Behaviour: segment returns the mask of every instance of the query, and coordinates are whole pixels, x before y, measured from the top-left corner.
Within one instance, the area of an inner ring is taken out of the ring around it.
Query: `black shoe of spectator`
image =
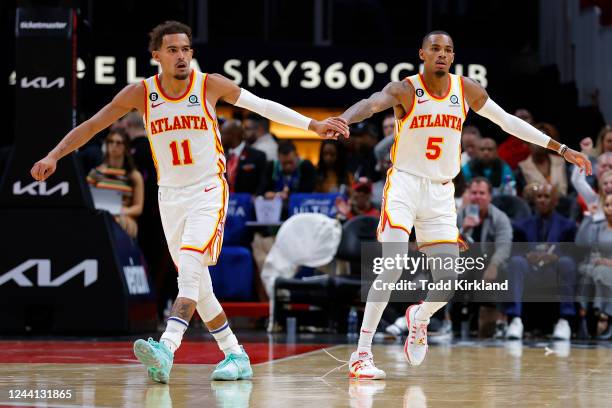
[[[582,340],[586,340],[590,339],[590,336],[588,328],[586,319],[585,318],[581,318],[579,324],[578,332],[577,335],[577,339]]]

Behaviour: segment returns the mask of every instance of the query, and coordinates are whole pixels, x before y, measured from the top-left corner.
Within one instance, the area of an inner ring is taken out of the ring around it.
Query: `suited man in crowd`
[[[510,339],[521,339],[523,335],[522,312],[522,296],[526,278],[530,275],[535,277],[539,274],[554,272],[560,285],[559,288],[562,300],[559,305],[559,318],[554,328],[553,339],[558,340],[569,340],[571,336],[569,321],[577,314],[572,300],[577,279],[577,266],[572,257],[563,254],[561,250],[551,243],[574,242],[577,228],[575,222],[563,216],[555,211],[558,200],[558,192],[556,187],[550,184],[538,184],[536,188],[535,201],[536,213],[527,219],[516,221],[514,225],[514,235],[517,242],[530,242],[529,251],[523,255],[516,255],[511,258],[506,272],[509,279],[509,284],[513,297],[513,302],[506,303],[504,309],[510,323],[506,337]]]
[[[265,153],[253,148],[247,144],[244,139],[244,130],[241,124],[238,120],[227,120],[222,126],[221,130],[222,138],[222,142],[226,156],[226,173],[229,186],[230,192],[243,193],[249,193],[253,195],[258,195],[264,193],[265,183],[265,175],[267,162]]]

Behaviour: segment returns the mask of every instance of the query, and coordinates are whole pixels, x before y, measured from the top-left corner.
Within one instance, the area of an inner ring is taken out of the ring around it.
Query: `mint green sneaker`
[[[173,353],[168,349],[166,345],[149,338],[147,341],[140,339],[135,342],[133,348],[135,356],[147,369],[148,375],[150,379],[156,382],[167,384],[169,381],[169,377],[173,362]]]
[[[228,381],[243,380],[247,380],[252,378],[253,372],[251,367],[249,358],[241,345],[242,354],[230,354],[222,361],[217,365],[211,375],[211,380],[224,380]]]

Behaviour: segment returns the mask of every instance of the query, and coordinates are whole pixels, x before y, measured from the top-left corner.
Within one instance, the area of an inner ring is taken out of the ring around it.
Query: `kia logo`
[[[84,288],[97,281],[98,277],[98,261],[95,259],[88,259],[84,260],[60,275],[52,279],[51,275],[52,265],[50,259],[29,259],[0,276],[0,286],[11,280],[21,287],[31,287],[35,286],[42,287],[58,287],[62,285],[80,274],[84,274]],[[24,273],[32,269],[36,269],[36,280],[34,284]]]
[[[69,191],[69,182],[61,182],[54,186],[48,189],[46,182],[40,182],[34,181],[22,187],[21,181],[16,181],[13,185],[13,194],[16,195],[25,195],[25,194],[33,196],[49,196],[55,193],[59,193],[62,197],[63,196],[67,195]]]
[[[64,77],[59,77],[50,81],[47,77],[38,77],[31,79],[24,77],[20,81],[21,88],[28,88],[47,89],[55,87],[59,89],[65,87],[65,81]]]

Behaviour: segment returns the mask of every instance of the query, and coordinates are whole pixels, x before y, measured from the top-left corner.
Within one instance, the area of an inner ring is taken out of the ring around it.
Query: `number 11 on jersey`
[[[171,163],[175,166],[184,165],[188,165],[193,164],[193,159],[192,157],[190,143],[188,139],[184,139],[184,140],[180,142],[180,146],[182,147],[183,155],[183,160],[181,160],[179,149],[179,144],[177,140],[172,141],[169,146],[171,150],[173,159]]]

